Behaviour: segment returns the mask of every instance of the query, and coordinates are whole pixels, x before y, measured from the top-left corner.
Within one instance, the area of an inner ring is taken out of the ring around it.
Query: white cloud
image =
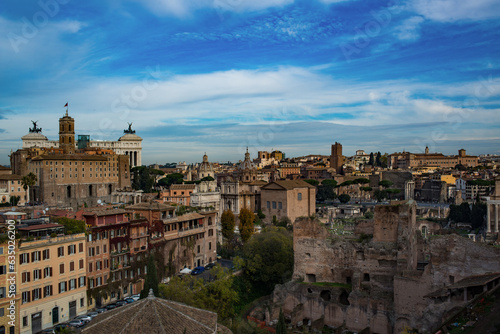
[[[436,21],[446,22],[450,22],[462,20],[482,20],[498,18],[500,17],[500,2],[497,0],[473,0],[469,1],[465,0],[417,0],[411,3],[415,11],[429,19]]]
[[[420,26],[424,19],[423,17],[419,16],[414,16],[402,22],[402,24],[395,28],[395,35],[399,40],[414,41],[420,37]]]

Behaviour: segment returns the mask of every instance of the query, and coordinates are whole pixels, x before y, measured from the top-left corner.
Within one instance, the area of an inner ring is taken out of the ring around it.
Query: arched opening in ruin
[[[368,282],[370,281],[370,277],[369,273],[365,273],[363,276],[363,281]]]
[[[349,294],[346,290],[342,290],[342,292],[339,297],[339,302],[343,305],[349,306],[350,304],[349,299],[348,301]]]
[[[67,198],[71,198],[71,186],[67,186]]]
[[[307,274],[306,276],[307,282],[313,283],[316,282],[316,275],[314,274]]]
[[[312,293],[313,292],[311,288],[307,288],[308,293]]]
[[[330,291],[326,290],[322,290],[320,294],[320,297],[325,301],[330,301],[331,299],[331,295]]]

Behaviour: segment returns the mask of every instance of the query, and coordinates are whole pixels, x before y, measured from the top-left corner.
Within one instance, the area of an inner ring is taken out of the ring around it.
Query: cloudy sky
[[[416,0],[412,1],[328,0],[88,0],[5,0],[0,9],[0,164],[9,164],[8,153],[21,147],[21,138],[35,120],[49,139],[57,139],[57,120],[65,112],[64,103],[69,102],[69,114],[76,119],[76,134],[90,134],[92,139],[117,140],[130,121],[143,140],[143,164],[184,161],[197,162],[206,151],[211,161],[242,160],[246,145],[254,155],[257,150],[281,149],[290,157],[305,154],[329,154],[331,144],[337,141],[343,144],[345,154],[350,155],[357,149],[386,152],[405,151],[422,152],[427,144],[432,151],[454,154],[462,147],[472,154],[500,153],[500,3],[496,0]]]

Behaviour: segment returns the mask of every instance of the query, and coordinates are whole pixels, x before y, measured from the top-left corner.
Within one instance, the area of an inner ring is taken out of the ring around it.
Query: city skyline
[[[120,3],[112,1],[81,3],[53,1],[8,2],[0,14],[0,26],[2,30],[0,76],[3,90],[0,96],[0,164],[9,165],[8,153],[21,147],[21,139],[35,119],[49,140],[57,140],[57,121],[65,112],[64,104],[69,101],[69,114],[75,118],[76,134],[89,134],[91,139],[118,140],[129,121],[143,140],[143,164],[181,161],[200,162],[205,151],[211,161],[241,161],[247,145],[254,158],[257,150],[280,149],[289,156],[330,153],[330,145],[337,140],[342,143],[345,155],[354,155],[356,149],[391,153],[400,151],[423,152],[427,144],[432,152],[454,154],[462,147],[470,154],[500,153],[499,120],[500,96],[499,67],[500,4],[487,0],[464,4],[451,0],[436,2],[425,0],[383,3],[354,1],[297,1],[283,0],[261,1],[134,1]]]

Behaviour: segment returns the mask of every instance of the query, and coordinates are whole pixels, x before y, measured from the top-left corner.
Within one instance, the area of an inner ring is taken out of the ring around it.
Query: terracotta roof
[[[11,170],[11,168],[3,166],[4,165],[0,165],[0,170]]]
[[[22,176],[14,174],[0,174],[0,180],[22,180]]]
[[[17,228],[19,229],[17,230],[24,231],[41,230],[45,229],[54,228],[60,227],[58,228],[64,228],[64,225],[57,224],[53,223],[48,223],[50,224],[40,224],[24,227]]]
[[[289,190],[297,188],[315,188],[315,187],[308,183],[302,180],[279,180],[267,184],[261,189],[266,189],[269,185],[274,184],[276,184],[280,186],[285,189]]]
[[[182,304],[154,297],[150,293],[150,296],[128,305],[120,307],[97,316],[82,330],[81,334],[110,334],[114,333],[127,334],[145,333],[152,334],[182,334],[185,332],[191,334],[209,334],[217,332],[217,313],[195,308]]]
[[[181,216],[178,216],[166,219],[169,223],[172,222],[181,222],[191,220],[204,218],[204,216],[196,212],[189,212],[191,213],[187,213]]]
[[[83,213],[83,216],[106,216],[113,215],[124,214],[129,213],[125,210],[121,209],[111,209],[109,210],[97,210],[87,211]]]
[[[175,207],[159,203],[155,201],[151,202],[143,202],[132,205],[125,207],[125,209],[130,210],[158,210],[156,211],[163,210],[170,210],[175,208]]]
[[[170,187],[171,190],[175,190],[186,189],[191,190],[195,189],[195,184],[172,184]]]

